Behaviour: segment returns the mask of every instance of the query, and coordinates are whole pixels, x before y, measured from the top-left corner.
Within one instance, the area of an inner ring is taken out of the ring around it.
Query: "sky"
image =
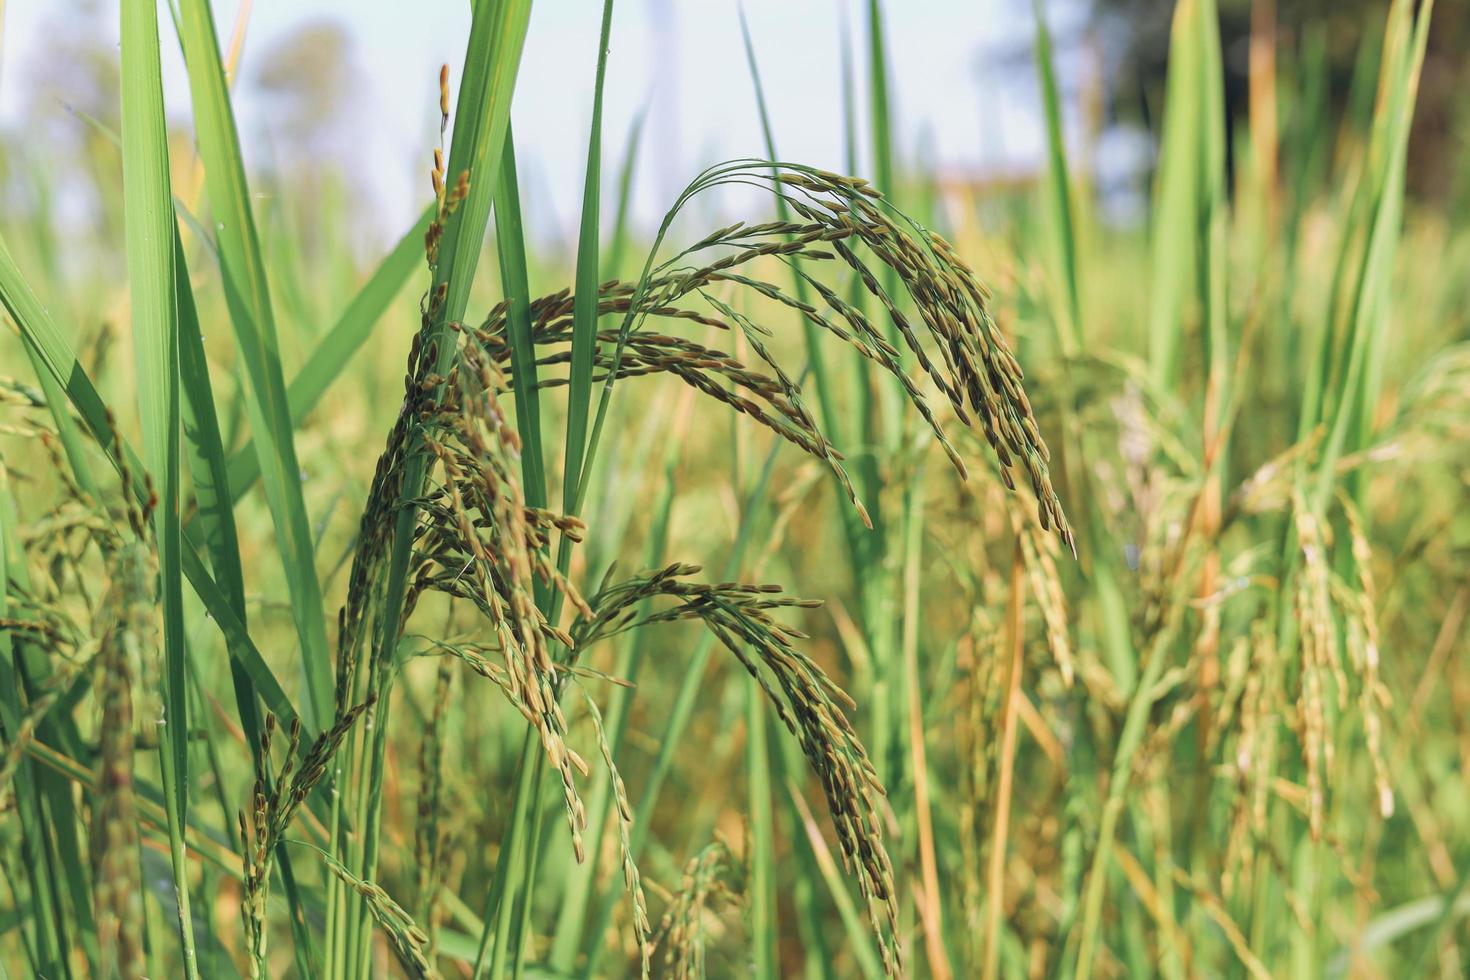
[[[333,129],[336,145],[327,149],[351,166],[381,226],[368,232],[390,241],[428,199],[428,159],[437,138],[437,72],[447,62],[456,82],[469,28],[469,4],[460,0],[254,0],[236,98],[248,170],[281,135],[272,124],[269,101],[252,83],[251,64],[305,25],[333,21],[346,31],[355,68],[354,94]],[[655,224],[665,205],[699,169],[725,158],[764,155],[755,98],[741,40],[738,0],[619,0],[614,9],[604,113],[604,173],[611,184],[636,116],[647,113],[634,204],[638,221]],[[1042,130],[1031,48],[1032,24],[1029,0],[891,0],[884,7],[899,156],[945,172],[969,175],[1028,172],[1042,160]],[[528,225],[552,237],[574,235],[583,184],[601,3],[591,0],[536,0],[512,110]],[[853,37],[860,78],[866,77],[865,3],[860,0],[744,0],[781,157],[844,170],[841,53],[844,23]],[[0,62],[0,127],[17,126],[29,81],[46,69],[47,32],[57,28],[56,0],[7,0]],[[1048,6],[1067,100],[1089,64],[1080,45],[1070,43],[1085,8],[1078,0],[1052,0]],[[188,87],[166,7],[160,6],[166,101],[171,119],[188,121]],[[239,0],[215,0],[215,19],[222,37],[234,23]],[[97,31],[116,43],[115,2],[102,0]]]

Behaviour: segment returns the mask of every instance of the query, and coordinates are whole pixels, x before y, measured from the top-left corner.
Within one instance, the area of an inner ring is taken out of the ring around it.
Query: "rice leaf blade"
[[[278,337],[264,263],[244,171],[243,159],[211,10],[206,0],[181,0],[179,28],[188,74],[208,198],[215,216],[215,237],[227,304],[243,366],[245,399],[254,437],[259,443],[263,482],[274,525],[300,647],[299,655],[307,692],[304,716],[311,728],[320,728],[332,712],[332,677],[324,611],[291,419],[282,369]]]
[[[1169,390],[1178,375],[1179,344],[1186,301],[1193,287],[1198,246],[1195,201],[1196,176],[1200,171],[1200,93],[1202,82],[1194,36],[1200,15],[1198,0],[1180,0],[1171,26],[1165,107],[1153,218],[1153,267],[1151,281],[1148,349],[1152,381],[1159,390]]]
[[[152,515],[157,549],[163,625],[163,713],[159,726],[171,858],[177,902],[184,974],[198,977],[184,840],[188,809],[188,727],[182,594],[182,546],[180,514],[180,395],[174,218],[164,117],[156,6],[147,0],[125,0],[122,6],[122,91],[123,191],[133,331],[145,454],[158,498]]]
[[[37,364],[59,384],[87,431],[115,468],[126,465],[135,473],[145,472],[142,462],[126,443],[116,446],[108,421],[109,410],[72,350],[17,267],[5,243],[0,236],[0,300],[19,328],[20,336]],[[233,613],[231,602],[213,578],[200,556],[201,546],[191,529],[183,529],[182,572],[229,643],[230,652],[250,675],[258,693],[267,708],[287,723],[298,716],[294,707],[242,623]],[[139,480],[133,484],[139,504],[147,501],[147,492]],[[307,725],[306,734],[313,737],[316,732]]]
[[[568,413],[565,434],[566,445],[563,484],[563,511],[571,516],[578,513],[584,478],[584,461],[588,452],[588,427],[593,381],[592,376],[597,346],[597,322],[600,234],[601,136],[603,94],[613,5],[612,0],[604,0],[579,232],[574,292],[573,330],[568,398]],[[610,376],[605,385],[610,387],[613,380]]]
[[[510,345],[517,427],[523,449],[522,475],[528,505],[537,508],[547,506],[547,490],[544,460],[535,346],[529,315],[530,290],[512,129],[507,127],[502,160],[494,199],[495,229],[503,295],[508,303],[507,328]]]
[[[1081,349],[1081,300],[1074,213],[1061,119],[1061,100],[1052,55],[1051,37],[1046,18],[1044,0],[1033,0],[1035,27],[1035,53],[1041,85],[1047,141],[1047,202],[1054,257],[1063,292],[1062,311],[1064,315],[1058,322],[1059,347],[1064,357],[1074,357]]]
[[[778,976],[776,953],[777,934],[775,853],[768,729],[761,687],[754,678],[744,678],[746,701],[746,764],[751,853],[749,859],[751,874],[749,885],[750,916],[754,977],[769,980]]]
[[[299,428],[367,341],[393,300],[422,260],[424,235],[433,216],[429,208],[400,239],[349,303],[337,320],[317,344],[306,362],[291,380],[286,390],[292,429]],[[229,492],[232,501],[237,502],[260,477],[261,466],[256,445],[253,439],[233,453],[228,462]]]

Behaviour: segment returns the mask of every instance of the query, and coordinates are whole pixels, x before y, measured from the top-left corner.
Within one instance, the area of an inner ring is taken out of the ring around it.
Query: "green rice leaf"
[[[583,463],[587,450],[593,367],[597,348],[597,321],[600,233],[601,129],[603,94],[613,1],[604,0],[583,197],[576,267],[563,493],[563,511],[571,515],[578,514],[584,480]]]
[[[200,151],[205,167],[205,184],[215,221],[215,234],[227,304],[243,366],[245,399],[254,437],[261,446],[258,454],[300,645],[299,657],[308,693],[304,717],[312,728],[320,727],[332,712],[331,660],[311,532],[301,486],[301,469],[294,446],[292,422],[280,358],[280,350],[265,269],[244,172],[243,160],[211,11],[206,0],[182,0],[180,30],[189,77]]]
[[[305,364],[292,379],[286,391],[292,428],[300,426],[367,341],[389,306],[422,260],[424,234],[433,215],[432,209],[426,209],[413,226],[404,234],[351,301],[336,322],[321,339]],[[252,439],[230,457],[228,467],[230,500],[237,502],[260,476],[261,467],[256,446]]]
[[[522,474],[527,502],[531,507],[546,507],[548,497],[545,473],[535,347],[531,329],[529,308],[530,290],[512,130],[507,127],[503,155],[494,199],[496,236],[503,296],[510,303],[507,318],[518,432],[522,445]]]
[[[1074,213],[1062,127],[1060,95],[1053,62],[1050,33],[1045,16],[1044,0],[1032,0],[1036,28],[1035,53],[1041,85],[1047,137],[1047,159],[1046,202],[1057,276],[1060,280],[1063,299],[1060,305],[1064,315],[1057,322],[1060,349],[1064,357],[1075,357],[1080,350],[1082,323],[1080,281]]]
[[[133,333],[145,456],[158,498],[153,517],[159,564],[164,646],[163,707],[160,737],[166,808],[185,975],[198,976],[183,835],[188,811],[188,727],[182,594],[182,551],[180,505],[180,395],[174,218],[164,118],[156,7],[150,0],[125,0],[122,6],[122,97],[123,189]]]
[[[119,459],[108,422],[109,411],[81,364],[14,262],[5,243],[0,236],[0,300],[19,328],[20,336],[36,362],[61,388],[93,440],[99,445],[115,468],[126,464],[134,474],[145,471],[142,462],[124,442]],[[298,717],[294,707],[254,644],[241,621],[235,616],[229,599],[214,580],[200,556],[201,544],[187,528],[183,533],[182,572],[227,640],[231,654],[249,674],[265,706],[286,723]],[[139,480],[132,484],[139,503],[147,500],[147,490]],[[314,738],[315,730],[306,725],[305,736]]]

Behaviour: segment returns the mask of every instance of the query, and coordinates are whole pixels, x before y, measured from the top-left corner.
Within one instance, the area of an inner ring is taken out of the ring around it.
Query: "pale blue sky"
[[[426,162],[434,141],[437,67],[447,61],[457,76],[468,28],[469,4],[461,0],[255,0],[245,48],[244,81],[236,103],[246,136],[247,167],[271,124],[249,84],[251,60],[308,22],[332,20],[348,29],[361,84],[341,129],[344,154],[372,192],[386,238],[427,200]],[[655,221],[664,203],[702,166],[725,157],[762,154],[761,134],[740,38],[737,0],[618,0],[614,14],[605,109],[604,150],[609,172],[620,159],[632,119],[644,105],[650,109],[636,203],[641,220]],[[1040,158],[1041,136],[1030,46],[1030,4],[1024,0],[909,0],[885,5],[899,150],[910,159],[921,150],[940,169],[964,173],[1027,170]],[[538,0],[534,7],[513,114],[532,226],[562,234],[574,226],[580,198],[601,3],[590,0]],[[862,31],[866,3],[853,0],[745,0],[770,104],[779,150],[785,158],[840,169],[843,162],[839,54],[840,25],[844,15],[854,32],[859,69],[867,63]],[[26,82],[47,48],[42,24],[55,24],[55,0],[10,0],[4,4],[4,58],[0,65],[0,126],[14,126]],[[167,14],[162,22],[166,94],[172,115],[188,119],[187,88]],[[1066,37],[1083,7],[1077,0],[1051,0],[1053,30]],[[1088,69],[1076,46],[1058,51],[1064,78],[1077,78]],[[220,34],[228,35],[238,0],[215,0]],[[101,31],[115,40],[114,3],[106,0]]]

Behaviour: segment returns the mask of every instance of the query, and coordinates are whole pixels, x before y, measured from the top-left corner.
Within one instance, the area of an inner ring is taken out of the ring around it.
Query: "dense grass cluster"
[[[374,270],[293,249],[293,227],[342,227],[341,205],[284,182],[253,197],[228,89],[232,70],[206,0],[180,0],[174,25],[188,65],[194,131],[172,144],[164,122],[156,4],[122,0],[122,130],[95,146],[126,241],[84,241],[58,257],[46,206],[0,222],[0,300],[14,328],[0,411],[0,972],[36,976],[1145,976],[1461,976],[1470,962],[1470,750],[1467,746],[1465,440],[1470,433],[1470,228],[1405,194],[1410,131],[1434,4],[1392,0],[1339,110],[1321,38],[1278,35],[1263,4],[1252,43],[1249,114],[1227,117],[1215,0],[1179,0],[1147,220],[1120,228],[1101,221],[1091,181],[1070,164],[1044,9],[1036,3],[1036,60],[1048,136],[1047,168],[1033,189],[953,188],[895,160],[881,4],[865,4],[866,86],[844,77],[852,177],[783,161],[768,120],[762,153],[699,173],[644,241],[625,221],[637,133],[620,173],[618,218],[603,220],[601,103],[615,18],[605,2],[576,255],[528,253],[509,117],[530,0],[475,3],[462,71],[439,76],[443,145],[424,152],[434,199]],[[71,288],[63,267],[76,254],[126,259],[125,303]],[[729,208],[728,188],[761,190],[757,212],[710,232],[691,216]],[[755,100],[765,116],[755,37],[745,36]],[[341,314],[323,331],[303,293]]]

